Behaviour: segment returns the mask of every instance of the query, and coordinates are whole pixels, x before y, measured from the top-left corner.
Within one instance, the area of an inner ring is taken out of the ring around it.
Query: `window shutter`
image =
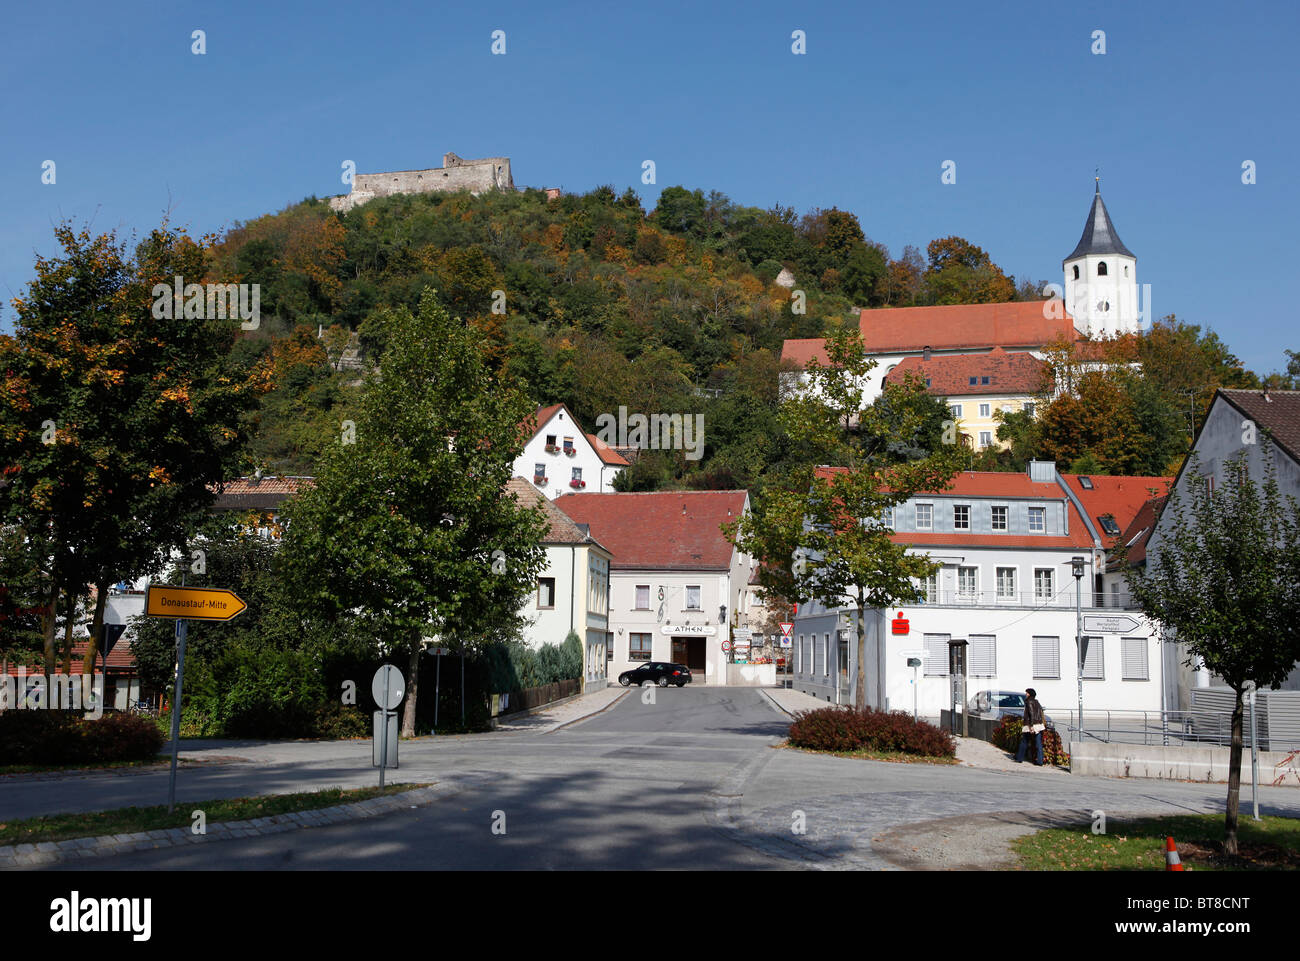
[[[1086,679],[1104,680],[1104,664],[1103,637],[1088,637],[1082,676]]]
[[[948,676],[948,642],[951,636],[947,634],[924,634],[924,641],[925,652],[924,669],[925,676]]]
[[[1122,680],[1149,680],[1148,667],[1148,654],[1146,640],[1141,638],[1121,638]]]
[[[1033,640],[1033,678],[1038,679],[1059,679],[1060,674],[1059,659],[1059,637],[1035,636]]]
[[[992,678],[996,676],[996,635],[970,635],[968,650],[968,676]]]

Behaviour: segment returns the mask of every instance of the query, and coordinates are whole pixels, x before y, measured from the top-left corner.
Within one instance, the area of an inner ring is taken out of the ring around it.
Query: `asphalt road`
[[[1009,772],[920,764],[871,763],[776,748],[789,722],[756,690],[693,687],[631,692],[603,713],[548,734],[519,733],[421,739],[401,745],[401,767],[389,780],[452,784],[458,792],[424,807],[360,822],[120,855],[64,865],[76,869],[683,869],[892,868],[872,847],[872,839],[884,831],[925,820],[1000,811],[1077,811],[1082,822],[1095,810],[1159,812],[1221,811],[1224,786],[1050,775],[1037,769]],[[207,745],[190,754],[245,758],[183,770],[178,795],[187,802],[220,796],[375,783],[367,742]],[[160,802],[166,795],[166,771],[126,776],[102,775],[7,784],[0,793],[0,818]],[[1265,812],[1300,816],[1300,791],[1280,787],[1262,791]]]

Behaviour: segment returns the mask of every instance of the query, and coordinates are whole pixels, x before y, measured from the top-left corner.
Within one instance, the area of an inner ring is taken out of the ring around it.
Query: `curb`
[[[552,733],[563,728],[599,715],[610,709],[620,702],[630,692],[630,688],[616,697],[603,707],[590,713],[558,724],[543,733]]]
[[[758,688],[759,692],[767,701],[771,706],[788,717],[793,718],[794,714],[785,708],[763,688]]]
[[[177,828],[129,834],[79,838],[56,842],[25,843],[12,846],[0,846],[0,869],[40,866],[132,851],[184,847],[194,844],[233,838],[266,836],[296,829],[326,826],[360,820],[430,803],[459,792],[469,785],[456,781],[448,782],[358,802],[246,820],[212,823],[204,834],[193,834],[189,828]]]

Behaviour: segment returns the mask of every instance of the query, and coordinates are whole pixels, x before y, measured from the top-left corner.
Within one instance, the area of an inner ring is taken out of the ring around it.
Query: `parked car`
[[[656,683],[662,688],[674,683],[680,688],[692,680],[690,669],[682,664],[663,662],[648,662],[621,674],[618,679],[620,686],[641,685],[648,681]]]
[[[1025,696],[1024,692],[1004,691],[986,691],[977,692],[969,701],[968,709],[971,714],[995,718],[999,721],[1007,715],[1023,716],[1025,708]],[[1054,729],[1054,721],[1044,712],[1044,722],[1047,727]]]

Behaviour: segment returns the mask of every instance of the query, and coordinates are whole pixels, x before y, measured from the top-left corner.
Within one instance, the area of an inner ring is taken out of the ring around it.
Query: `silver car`
[[[1025,709],[1025,692],[1005,691],[985,691],[977,692],[968,702],[968,709],[972,715],[991,717],[1000,720],[1008,715],[1023,716]],[[1044,722],[1047,728],[1054,729],[1054,721],[1044,713]]]

